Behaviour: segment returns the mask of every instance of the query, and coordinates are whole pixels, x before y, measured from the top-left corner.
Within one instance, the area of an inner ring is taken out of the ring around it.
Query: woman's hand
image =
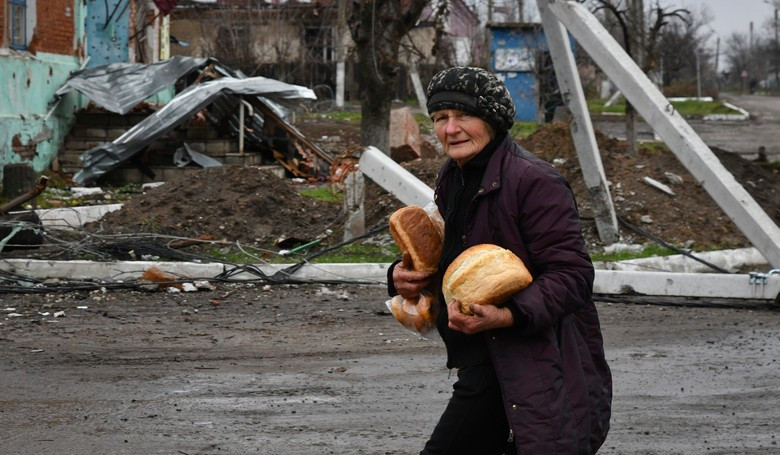
[[[406,299],[413,299],[417,298],[421,291],[430,285],[432,277],[431,274],[412,270],[411,257],[408,252],[404,252],[402,262],[395,266],[392,276],[395,288],[402,297]]]
[[[513,326],[514,320],[511,311],[507,308],[490,305],[471,305],[470,308],[472,315],[467,315],[461,311],[461,302],[457,300],[453,300],[447,304],[448,314],[449,328],[456,330],[469,335],[492,329],[508,327]]]

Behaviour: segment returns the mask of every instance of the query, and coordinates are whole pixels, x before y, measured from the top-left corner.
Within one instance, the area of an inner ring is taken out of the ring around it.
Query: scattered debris
[[[678,185],[682,184],[684,181],[682,177],[669,171],[663,173],[664,178],[669,184]]]
[[[646,176],[642,178],[643,182],[667,194],[671,196],[675,196],[675,193],[666,185],[650,177]]]
[[[171,288],[175,288],[180,291],[182,288],[182,283],[176,281],[180,278],[173,274],[164,271],[156,266],[152,266],[145,270],[139,279],[142,281],[147,281],[157,283],[159,282],[158,289]]]

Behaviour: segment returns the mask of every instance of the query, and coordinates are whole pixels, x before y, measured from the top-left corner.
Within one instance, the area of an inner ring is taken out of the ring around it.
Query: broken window
[[[333,41],[333,29],[326,27],[306,27],[304,30],[304,42],[306,50],[312,61],[317,62],[330,62],[334,60]]]

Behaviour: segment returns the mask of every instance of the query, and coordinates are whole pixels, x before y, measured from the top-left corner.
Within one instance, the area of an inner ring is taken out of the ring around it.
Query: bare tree
[[[422,1],[382,0],[354,0],[349,21],[353,39],[356,44],[359,71],[362,78],[364,93],[361,103],[361,142],[365,145],[373,145],[389,154],[389,122],[391,106],[402,64],[399,60],[399,50],[402,40],[417,22],[426,2]]]
[[[675,20],[668,23],[658,35],[656,56],[658,60],[655,67],[659,74],[662,86],[667,87],[677,84],[683,86],[690,85],[696,78],[696,59],[698,54],[701,66],[706,68],[711,67],[715,70],[714,65],[705,49],[705,44],[710,38],[713,32],[706,27],[712,20],[712,15],[704,4],[699,10],[691,12],[687,21]]]
[[[594,5],[594,12],[604,11],[608,17],[614,20],[618,26],[621,43],[629,56],[631,56],[645,73],[649,73],[657,67],[658,61],[658,42],[660,33],[669,22],[675,18],[684,21],[688,20],[689,11],[681,8],[674,9],[660,5],[660,0],[656,0],[654,5],[646,15],[643,0],[591,0]],[[625,115],[626,135],[632,153],[637,153],[636,128],[636,110],[630,102],[626,99]]]

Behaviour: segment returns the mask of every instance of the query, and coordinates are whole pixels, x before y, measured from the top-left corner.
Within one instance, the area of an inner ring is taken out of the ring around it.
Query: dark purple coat
[[[602,445],[608,432],[611,406],[611,373],[604,356],[603,343],[597,311],[591,298],[594,272],[580,229],[579,217],[571,189],[563,178],[552,166],[520,147],[508,136],[491,157],[476,198],[470,203],[466,224],[466,247],[491,242],[513,251],[526,265],[534,278],[534,282],[507,302],[526,317],[527,323],[521,326],[488,331],[485,335],[501,387],[506,412],[519,454],[593,454]],[[437,181],[434,198],[443,214],[453,162],[447,159]]]

